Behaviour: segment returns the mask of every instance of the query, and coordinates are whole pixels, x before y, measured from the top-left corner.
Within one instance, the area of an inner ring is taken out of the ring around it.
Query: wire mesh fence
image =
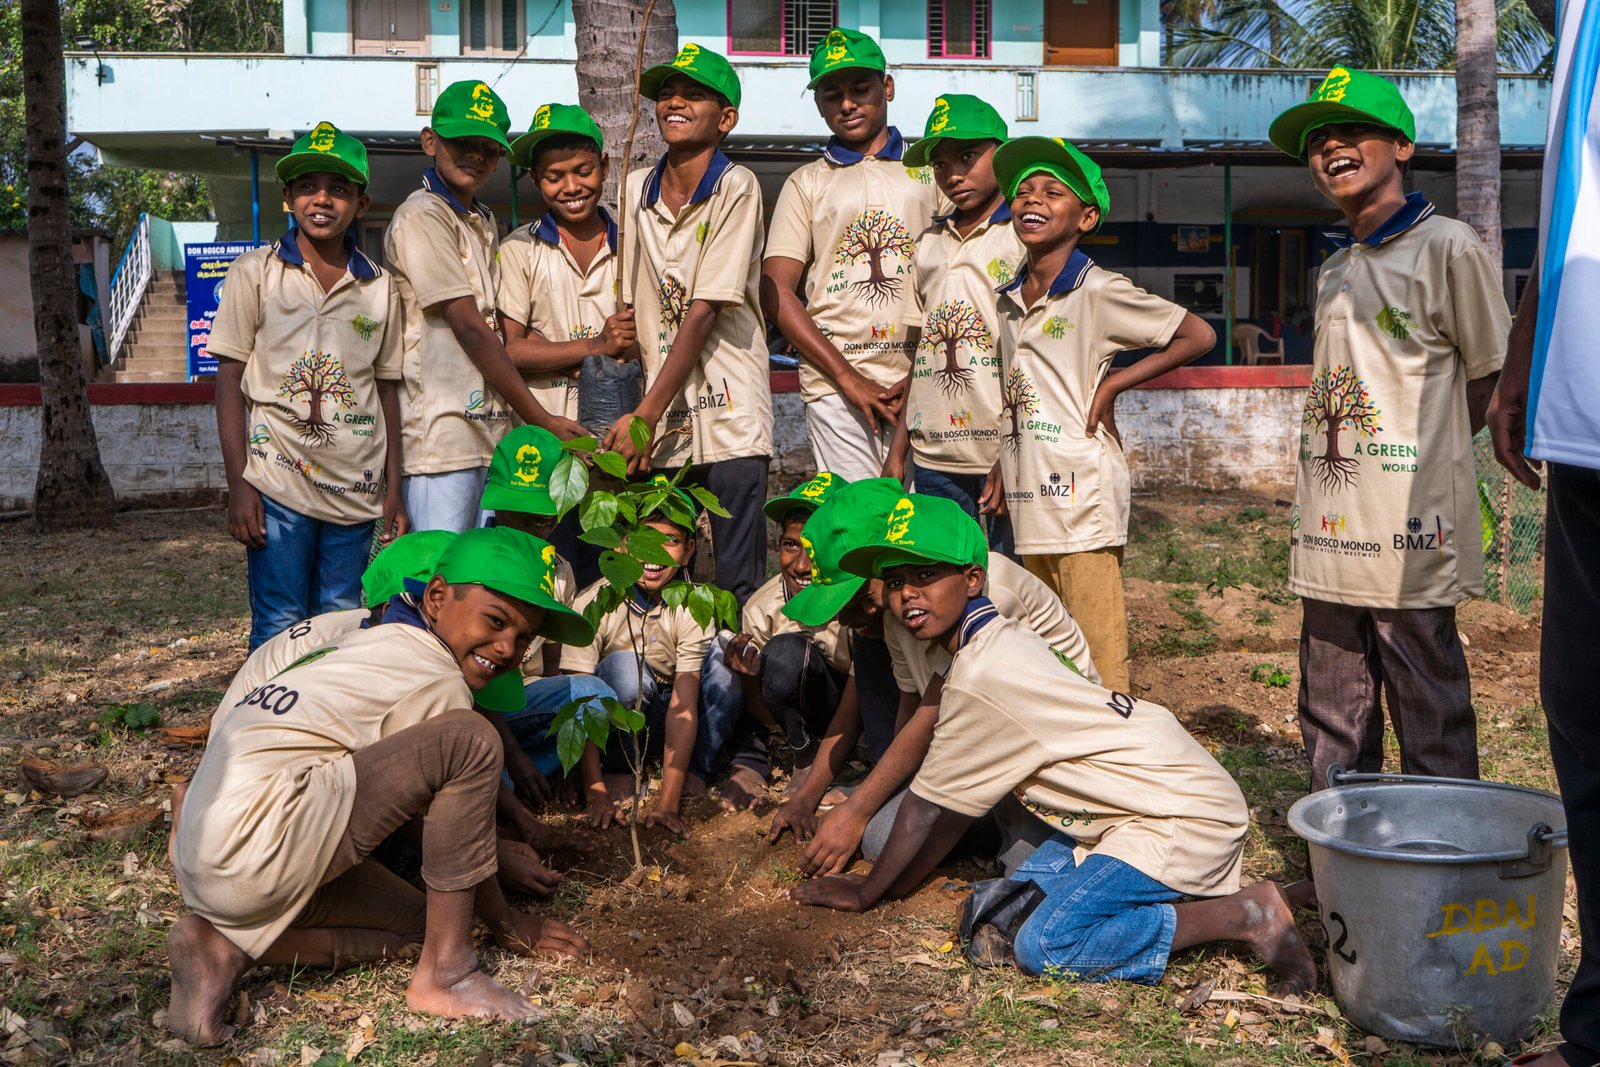
[[[1531,490],[1515,480],[1497,463],[1487,430],[1476,435],[1473,442],[1481,532],[1485,563],[1485,597],[1525,614],[1533,612],[1543,597],[1545,490]]]

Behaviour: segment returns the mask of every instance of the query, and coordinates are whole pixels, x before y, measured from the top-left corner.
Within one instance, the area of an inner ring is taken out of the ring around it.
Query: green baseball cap
[[[1308,134],[1319,127],[1335,123],[1356,123],[1379,126],[1402,134],[1410,141],[1415,141],[1415,118],[1394,84],[1374,74],[1335,66],[1304,102],[1286,109],[1272,121],[1268,134],[1270,141],[1283,152],[1303,161],[1307,158],[1306,141]]]
[[[582,615],[561,603],[555,596],[556,549],[541,539],[508,527],[475,528],[458,534],[439,559],[435,574],[452,584],[477,584],[545,610],[545,618],[537,634],[557,643],[581,647],[591,644],[595,630]]]
[[[1040,136],[1027,136],[1010,140],[995,151],[993,167],[1000,188],[1004,190],[1008,202],[1014,199],[1019,185],[1026,178],[1037,173],[1047,173],[1069,187],[1083,202],[1097,207],[1100,216],[1096,228],[1104,222],[1110,206],[1109,192],[1098,165],[1073,145],[1063,139]]]
[[[938,97],[927,121],[924,136],[905,151],[902,162],[908,167],[923,167],[929,165],[929,155],[940,140],[973,141],[995,140],[1004,143],[1008,138],[1007,123],[990,104],[974,96],[963,94],[946,94]]]
[[[763,506],[763,512],[768,519],[776,523],[783,523],[789,514],[797,510],[812,512],[830,500],[840,490],[849,484],[846,480],[827,471],[823,471],[792,489],[789,493],[769,500]]]
[[[368,565],[360,578],[367,607],[377,607],[387,603],[392,597],[405,591],[405,581],[409,579],[425,584],[435,572],[440,556],[458,535],[453,531],[431,530],[408,533],[397,538],[381,550]]]
[[[888,516],[905,492],[899,480],[890,478],[875,478],[853,482],[836,489],[828,502],[817,509],[805,525],[801,540],[812,560],[812,582],[784,604],[782,613],[805,626],[826,626],[857,594],[867,579],[844,571],[839,561],[848,551],[879,539]]]
[[[974,564],[986,567],[988,562],[988,545],[982,527],[955,501],[941,497],[914,493],[901,497],[896,503],[874,542],[847,552],[840,563],[846,571],[862,576],[879,577],[886,568],[909,563],[935,562],[965,566]]]
[[[487,480],[480,501],[482,510],[510,511],[538,515],[556,515],[558,510],[549,492],[550,474],[563,452],[560,440],[547,430],[523,424],[510,430],[496,447],[491,459]]]
[[[365,186],[370,181],[366,147],[360,140],[339,130],[329,122],[324,121],[295,141],[289,154],[278,160],[275,166],[277,177],[285,184],[307,173],[328,172],[342,175]]]
[[[882,73],[886,71],[886,61],[880,46],[872,37],[855,30],[835,26],[812,51],[809,67],[810,79],[806,88],[814,90],[821,79],[839,70],[858,68]]]
[[[659,64],[645,70],[640,83],[640,95],[648,99],[657,100],[662,85],[671,76],[679,73],[719,93],[735,108],[740,107],[741,97],[740,82],[729,61],[721,54],[692,42],[683,45],[671,64]]]
[[[583,108],[575,105],[553,103],[540,106],[535,112],[529,131],[511,142],[510,160],[517,166],[531,167],[539,144],[552,137],[577,135],[593,140],[597,149],[603,149],[604,139],[601,129]]]
[[[479,136],[493,140],[509,149],[507,134],[510,127],[509,114],[503,101],[485,82],[471,80],[454,82],[439,93],[433,105],[429,126],[438,137],[449,138]]]

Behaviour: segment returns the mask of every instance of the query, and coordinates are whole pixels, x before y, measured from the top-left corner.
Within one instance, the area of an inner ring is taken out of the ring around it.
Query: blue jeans
[[[701,665],[696,736],[688,771],[709,784],[718,768],[720,754],[744,713],[745,703],[742,685],[726,665],[720,645],[714,640]],[[631,651],[615,651],[601,659],[595,675],[612,688],[622,703],[639,707],[646,717],[647,755],[659,754],[663,750],[666,717],[670,701],[671,683],[661,683],[648,668],[642,672],[643,688],[641,693],[638,659]],[[603,753],[602,762],[607,771],[622,771],[628,767],[621,743]]]
[[[961,474],[924,468],[912,462],[911,466],[916,492],[947,498],[955,501],[984,528],[991,549],[1018,562],[1010,516],[979,516],[977,503],[982,494],[986,475]]]
[[[248,592],[252,618],[248,647],[250,652],[295,623],[326,612],[356,608],[361,604],[361,577],[368,561],[374,530],[373,521],[346,525],[310,518],[261,495],[266,531],[266,545],[260,549],[247,549]]]
[[[488,467],[475,467],[461,470],[430,474],[407,475],[402,480],[402,491],[407,513],[414,531],[441,530],[460,532],[485,525],[488,515],[479,507],[488,472]]]
[[[556,738],[549,735],[550,726],[562,707],[575,700],[589,701],[616,696],[611,687],[597,677],[586,675],[559,675],[554,677],[537,679],[525,685],[526,704],[522,710],[505,715],[505,721],[522,750],[532,759],[545,778],[553,778],[561,771]],[[509,775],[502,771],[502,781],[511,786]]]
[[[1018,965],[1025,973],[1039,975],[1051,967],[1078,981],[1127,980],[1150,985],[1158,984],[1166,969],[1177,921],[1171,901],[1183,896],[1122,861],[1108,856],[1089,855],[1080,866],[1075,861],[1071,839],[1059,834],[1040,847],[1012,876],[1015,881],[1033,881],[1047,895],[1019,930],[1014,946]]]

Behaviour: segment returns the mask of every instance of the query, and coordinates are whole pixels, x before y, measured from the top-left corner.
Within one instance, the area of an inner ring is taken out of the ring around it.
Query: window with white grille
[[[837,23],[837,0],[729,0],[729,52],[736,54],[752,54],[808,56]]]
[[[928,0],[928,53],[931,58],[957,58],[988,59],[990,55],[992,0]]]

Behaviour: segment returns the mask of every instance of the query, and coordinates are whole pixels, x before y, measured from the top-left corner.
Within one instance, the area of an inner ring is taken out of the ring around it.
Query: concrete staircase
[[[111,370],[112,380],[119,382],[182,382],[187,380],[188,362],[188,321],[183,272],[174,271],[155,271],[152,275],[118,362]]]

